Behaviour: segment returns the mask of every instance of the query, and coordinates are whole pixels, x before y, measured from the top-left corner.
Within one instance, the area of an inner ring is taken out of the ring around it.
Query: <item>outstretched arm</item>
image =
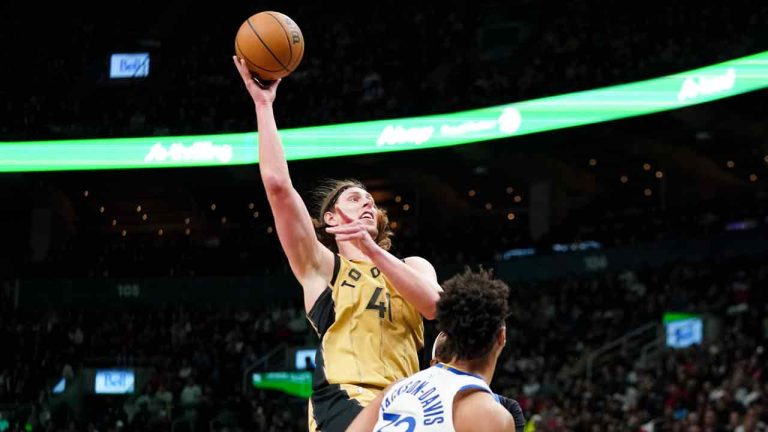
[[[354,241],[356,245],[378,268],[387,278],[408,303],[409,303],[426,318],[431,320],[436,318],[436,305],[442,290],[437,281],[436,273],[432,265],[425,259],[418,257],[409,257],[402,261],[382,248],[372,239],[365,226],[359,221],[352,222],[325,229],[330,233],[334,234],[337,241]]]
[[[262,180],[273,215],[278,236],[292,270],[304,289],[305,308],[308,312],[331,278],[333,270],[333,253],[322,245],[317,239],[312,221],[306,206],[297,191],[293,188],[285,155],[274,116],[273,105],[280,79],[266,87],[261,87],[253,78],[244,61],[234,56],[233,61],[255,105],[258,129],[259,167]]]

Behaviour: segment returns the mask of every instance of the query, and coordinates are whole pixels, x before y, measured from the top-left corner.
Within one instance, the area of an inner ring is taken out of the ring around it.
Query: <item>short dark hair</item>
[[[493,277],[490,271],[481,269],[475,273],[468,268],[463,273],[453,276],[443,284],[443,292],[437,304],[437,314],[438,328],[446,334],[447,338],[440,354],[441,358],[464,360],[473,360],[487,355],[493,347],[495,335],[504,325],[509,312],[508,300],[509,288],[505,283]]]
[[[353,187],[358,187],[364,190],[367,190],[363,184],[359,181],[354,179],[332,179],[323,181],[315,190],[313,194],[317,205],[317,217],[313,218],[314,227],[319,241],[336,254],[338,251],[334,236],[324,231],[328,226],[325,222],[324,216],[326,212],[332,211],[340,195],[347,189]],[[378,234],[375,240],[377,244],[385,250],[389,250],[391,246],[391,237],[393,233],[389,226],[389,221],[386,211],[382,209],[377,209],[377,224]]]

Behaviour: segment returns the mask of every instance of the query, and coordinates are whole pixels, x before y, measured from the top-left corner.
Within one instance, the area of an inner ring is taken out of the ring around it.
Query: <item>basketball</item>
[[[238,31],[235,40],[235,49],[236,55],[244,60],[249,70],[263,80],[275,80],[287,76],[295,70],[301,61],[304,53],[304,38],[297,24],[289,17],[281,13],[272,11],[265,11],[253,15],[243,22]]]

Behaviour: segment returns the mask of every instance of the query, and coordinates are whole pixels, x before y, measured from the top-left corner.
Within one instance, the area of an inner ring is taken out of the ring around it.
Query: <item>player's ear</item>
[[[502,326],[499,330],[497,337],[497,342],[502,349],[506,344],[506,326]]]
[[[326,225],[331,226],[336,226],[339,224],[337,216],[334,212],[329,211],[324,213],[323,218]]]

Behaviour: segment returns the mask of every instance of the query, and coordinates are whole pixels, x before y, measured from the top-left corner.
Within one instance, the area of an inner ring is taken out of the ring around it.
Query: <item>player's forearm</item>
[[[268,194],[284,191],[292,187],[287,163],[284,151],[278,131],[271,104],[257,104],[256,109],[258,132],[258,140],[259,166],[261,177]]]
[[[348,427],[345,432],[367,432],[372,431],[376,424],[381,406],[382,401],[384,396],[392,386],[391,383],[386,389],[381,392],[362,410]]]
[[[378,412],[380,408],[380,398],[376,400],[364,408],[347,428],[345,432],[369,432],[373,430],[378,419]]]
[[[431,276],[424,275],[383,249],[377,248],[369,257],[376,266],[387,278],[403,297],[407,301],[426,318],[431,320],[436,318],[436,306],[441,289],[436,280],[432,280]]]

